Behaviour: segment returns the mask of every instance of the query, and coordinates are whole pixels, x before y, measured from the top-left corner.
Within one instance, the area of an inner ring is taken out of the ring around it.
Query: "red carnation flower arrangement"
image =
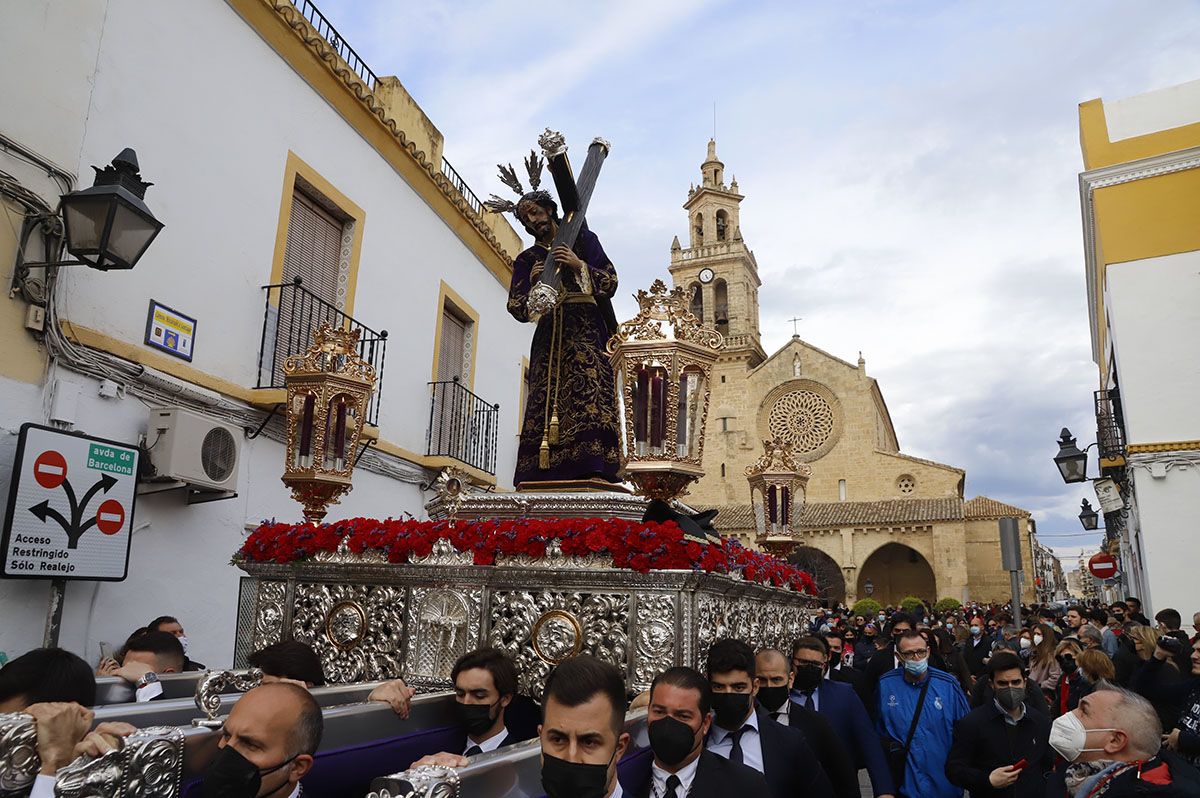
[[[436,541],[445,540],[459,552],[472,551],[475,565],[494,565],[498,556],[544,557],[550,542],[557,540],[564,555],[582,557],[592,555],[611,557],[613,566],[643,573],[656,570],[687,570],[741,575],[745,580],[816,595],[815,583],[808,573],[779,558],[745,548],[737,540],[723,539],[720,544],[688,541],[675,523],[648,523],[618,519],[517,519],[456,522],[356,518],[322,525],[265,522],[253,531],[234,557],[234,561],[285,563],[310,559],[320,552],[334,553],[344,541],[348,550],[358,555],[368,551],[381,551],[391,563],[407,563],[411,557],[429,556]]]

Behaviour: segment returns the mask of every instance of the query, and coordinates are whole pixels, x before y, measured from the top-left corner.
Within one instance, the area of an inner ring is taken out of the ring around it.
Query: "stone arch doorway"
[[[817,585],[819,597],[833,605],[846,599],[846,587],[845,578],[841,567],[830,555],[813,546],[801,546],[787,558],[789,562],[810,573]]]
[[[903,598],[910,595],[930,601],[937,601],[936,581],[932,567],[924,557],[914,549],[899,543],[889,542],[874,551],[859,570],[857,585],[858,598],[872,598],[883,605],[898,605]],[[871,591],[866,590],[870,581]]]

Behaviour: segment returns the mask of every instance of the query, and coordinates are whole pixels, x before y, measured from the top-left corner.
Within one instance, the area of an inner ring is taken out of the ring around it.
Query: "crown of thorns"
[[[518,201],[508,200],[493,194],[483,204],[490,210],[496,213],[515,213],[518,206],[522,201],[543,202],[553,202],[552,196],[546,191],[540,189],[544,160],[532,149],[524,162],[531,190],[526,192],[511,163],[507,165],[498,164],[500,180],[518,196]]]

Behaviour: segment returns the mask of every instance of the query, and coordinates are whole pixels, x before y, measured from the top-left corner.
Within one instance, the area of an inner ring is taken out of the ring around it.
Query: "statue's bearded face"
[[[553,237],[556,231],[556,223],[550,210],[535,202],[526,200],[519,203],[516,212],[518,217],[526,229],[539,240],[547,240]]]

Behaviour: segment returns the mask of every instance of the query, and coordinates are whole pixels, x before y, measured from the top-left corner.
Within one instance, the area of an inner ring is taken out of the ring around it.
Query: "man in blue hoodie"
[[[944,768],[952,743],[955,723],[970,712],[970,706],[956,678],[943,671],[929,667],[930,650],[924,638],[916,631],[906,633],[898,640],[896,654],[902,665],[883,675],[878,686],[878,723],[880,734],[903,746],[911,738],[907,752],[903,781],[895,794],[909,798],[961,798],[964,792],[947,781]]]

